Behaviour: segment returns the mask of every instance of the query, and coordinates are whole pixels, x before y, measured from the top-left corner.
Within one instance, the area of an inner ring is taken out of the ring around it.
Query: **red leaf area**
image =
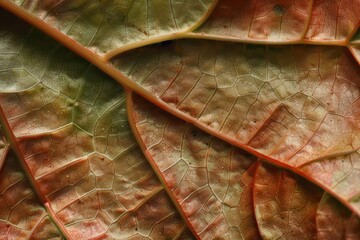
[[[270,42],[293,42],[301,40],[304,42],[329,42],[334,41],[338,42],[345,41],[354,34],[359,25],[359,19],[360,5],[358,1],[347,0],[339,1],[307,0],[303,1],[297,0],[265,0],[251,1],[241,0],[237,1],[227,0],[220,0],[215,10],[209,18],[200,28],[195,31],[195,34],[202,34],[209,37],[216,38],[226,37],[232,40]]]
[[[264,46],[214,42],[203,40],[180,40],[165,46],[155,46],[131,52],[114,61],[120,66],[127,66],[122,69],[127,75],[153,94],[177,115],[194,124],[202,129],[267,161],[292,170],[316,183],[336,196],[355,211],[359,211],[358,197],[360,193],[360,187],[353,181],[359,177],[359,137],[360,129],[359,120],[359,100],[360,70],[358,65],[346,48],[313,46]],[[150,66],[144,70],[143,65]]]
[[[276,239],[281,237],[292,239],[305,239],[310,238],[331,239],[359,238],[359,218],[352,215],[324,191],[300,177],[288,171],[266,164],[262,160],[197,129],[193,126],[177,119],[141,98],[135,95],[130,110],[134,128],[145,149],[146,155],[155,169],[164,179],[169,189],[176,199],[178,206],[183,212],[199,238],[210,239],[214,238],[237,239]]]

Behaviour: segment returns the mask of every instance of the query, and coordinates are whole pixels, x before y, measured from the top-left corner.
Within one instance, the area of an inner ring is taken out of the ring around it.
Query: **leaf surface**
[[[244,0],[240,1],[220,0],[215,9],[207,21],[192,33],[194,37],[202,37],[215,39],[239,41],[264,42],[274,44],[296,42],[346,42],[358,28],[359,24],[359,19],[360,5],[358,0],[333,1],[309,0],[300,1],[296,0],[287,1],[281,0]]]
[[[68,239],[222,239],[315,238],[359,239],[360,189],[357,183],[359,178],[360,116],[359,20],[360,0],[326,1],[269,0],[263,1],[191,0],[80,1],[38,1],[0,0],[0,6],[45,32],[41,33],[8,13],[0,13],[0,34],[0,116],[7,138],[0,136],[0,167],[3,163],[10,146],[23,166],[8,167],[5,161],[5,183],[16,172],[27,187],[11,195],[22,200],[23,193],[31,190],[35,200],[24,207],[27,211],[14,211],[16,218],[27,221],[28,225],[14,224],[14,229],[23,236],[56,236],[56,226]],[[37,225],[23,214],[40,208],[45,220]],[[3,189],[1,204],[6,202],[8,191]],[[42,225],[51,226],[49,232],[41,233]],[[17,207],[6,203],[4,212]],[[2,236],[10,235],[6,224]],[[136,95],[133,91],[148,99],[152,104]],[[74,51],[70,53],[60,43]]]
[[[357,238],[357,230],[360,226],[359,218],[351,215],[350,211],[343,209],[342,205],[331,197],[317,186],[291,172],[261,162],[254,156],[220,140],[168,114],[136,95],[128,95],[128,101],[133,101],[128,108],[130,116],[130,123],[139,142],[150,162],[157,171],[159,176],[163,179],[198,236],[202,239],[220,238],[225,239],[313,239],[317,237],[323,239],[335,232],[342,238],[348,237]],[[339,220],[332,225],[328,225],[334,218]]]
[[[304,174],[307,178],[320,184],[359,213],[360,209],[359,200],[360,189],[354,180],[359,177],[360,117],[359,103],[360,91],[360,68],[346,48],[338,47],[306,46],[273,46],[243,45],[202,40],[180,40],[164,46],[154,46],[132,51],[113,61],[124,73],[173,109],[184,114],[189,121],[231,143],[248,150],[274,163],[285,165]]]
[[[316,239],[316,210],[322,195],[322,191],[312,184],[300,178],[294,174],[266,164],[261,164],[257,169],[255,176],[255,183],[253,192],[254,198],[254,206],[257,220],[261,234],[264,239]]]
[[[26,178],[25,174],[21,170],[16,158],[11,151],[7,156],[0,173],[0,239],[64,239],[61,233],[55,226],[46,210],[37,197]]]
[[[1,11],[2,17],[12,24],[8,26],[2,26],[1,32],[2,38],[1,62],[3,79],[9,79],[12,83],[2,80],[0,100],[8,124],[13,136],[13,145],[33,178],[33,183],[48,206],[52,216],[69,238],[78,239],[103,238],[132,238],[143,237],[147,239],[158,239],[162,237],[175,238],[187,233],[186,227],[177,213],[162,186],[141,153],[128,125],[125,107],[125,98],[122,88],[94,67],[34,29]],[[23,211],[33,211],[33,206],[25,205]],[[12,32],[12,29],[22,29],[27,31]],[[3,189],[8,188],[10,183],[6,183]],[[21,197],[21,193],[14,196]],[[1,202],[6,203],[4,197]]]
[[[211,15],[204,24],[194,31],[194,35],[220,39],[227,39],[247,41],[262,41],[275,42],[277,41],[284,42],[301,40],[304,37],[312,11],[312,1],[308,0],[304,1],[282,1],[276,0],[268,1],[244,0],[240,1],[220,0],[215,9]]]
[[[322,198],[317,211],[317,217],[316,219],[318,231],[318,239],[360,239],[360,222],[359,218],[351,214],[351,212],[346,209],[341,205],[333,198],[326,194]]]
[[[27,0],[23,1],[13,0],[13,2],[60,31],[86,47],[101,55],[115,51],[116,52],[146,44],[157,39],[164,39],[177,36],[176,34],[188,31],[200,25],[215,5],[216,1],[212,0],[159,1],[154,0],[120,1],[107,0],[101,1],[66,0],[62,1],[45,0],[33,1]]]
[[[167,185],[198,236],[202,239],[222,238],[227,239],[260,239],[257,229],[252,201],[252,190],[254,170],[256,158],[199,130],[194,127],[174,118],[140,98],[136,97],[128,110],[134,126],[134,131],[137,132],[146,149],[146,153],[149,159],[159,171],[159,175],[164,177]]]

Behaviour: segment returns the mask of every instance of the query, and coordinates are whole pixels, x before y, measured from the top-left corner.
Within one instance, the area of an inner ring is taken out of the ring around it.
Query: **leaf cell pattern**
[[[195,37],[202,37],[216,39],[238,41],[263,42],[273,44],[297,42],[345,42],[349,39],[359,26],[360,20],[360,2],[351,0],[337,1],[307,0],[303,1],[297,0],[286,1],[282,0],[252,0],[248,1],[244,0],[237,1],[225,0],[220,0],[215,9],[205,23],[202,25],[191,34]]]
[[[46,210],[35,194],[26,178],[25,174],[20,170],[21,168],[13,152],[10,152],[7,156],[3,166],[0,172],[0,239],[51,239],[64,239],[61,233],[54,224]]]
[[[255,183],[253,192],[254,198],[254,206],[259,229],[263,239],[316,239],[317,234],[316,225],[316,211],[323,192],[318,188],[301,178],[292,173],[282,170],[270,165],[262,164],[257,169],[255,176]]]
[[[278,41],[283,42],[302,40],[307,29],[307,25],[311,16],[312,1],[308,0],[304,1],[283,1],[271,0],[273,1],[263,0],[259,1],[255,0],[246,1],[246,0],[237,1],[225,0],[220,0],[216,7],[206,22],[192,33],[196,36],[201,36],[211,38],[250,41],[263,41],[274,42]]]
[[[212,239],[216,238],[229,239],[256,239],[260,237],[257,230],[252,202],[252,191],[255,157],[245,153],[234,147],[208,135],[190,125],[186,125],[180,120],[171,117],[142,99],[135,96],[133,107],[129,112],[136,128],[147,151],[149,159],[155,164],[164,178],[168,187],[173,193],[176,199],[195,232],[202,239]],[[147,135],[148,131],[153,134]]]
[[[171,44],[136,50],[114,60],[114,64],[129,77],[176,111],[186,114],[187,118],[202,128],[229,142],[269,159],[299,170],[331,191],[358,211],[360,211],[358,199],[360,189],[354,180],[358,178],[360,161],[359,152],[359,126],[360,69],[346,48],[313,46],[273,46],[243,45],[202,40],[179,40]],[[333,171],[339,171],[335,176]]]
[[[359,218],[351,214],[350,210],[345,210],[337,201],[315,185],[293,173],[260,161],[254,156],[220,140],[166,113],[137,95],[129,96],[133,102],[128,109],[130,116],[130,122],[139,141],[143,147],[150,162],[164,180],[197,235],[202,239],[280,239],[325,239],[335,230],[342,240],[347,236],[356,239],[358,235],[359,223]],[[338,221],[329,223],[335,217]]]
[[[352,214],[334,199],[327,194],[324,194],[318,208],[316,221],[318,228],[318,233],[317,235],[318,239],[330,239],[328,238],[337,239],[359,239],[360,235],[360,223],[359,218]]]
[[[167,38],[180,32],[185,32],[190,30],[200,24],[205,18],[209,11],[213,6],[215,1],[211,0],[158,1],[152,0],[116,1],[112,0],[96,1],[71,0],[59,1],[48,0],[34,1],[27,0],[23,1],[13,1],[18,5],[30,12],[47,23],[70,37],[86,47],[101,55],[114,51],[117,52],[119,48],[128,48],[128,45],[133,45],[132,48],[143,44],[155,38]]]
[[[360,83],[359,0],[249,0],[195,0],[58,1],[0,0],[0,7],[4,8],[55,38],[57,42],[27,25],[11,14],[0,10],[0,27],[0,117],[3,129],[0,135],[0,238],[63,239],[267,239],[360,239],[360,189],[357,183],[360,176],[360,114]],[[76,54],[60,46],[58,41],[73,50]],[[118,81],[124,88],[109,78],[106,73]],[[140,98],[134,91],[147,99]]]
[[[2,85],[0,99],[7,121],[11,128],[19,152],[34,179],[34,184],[49,205],[55,219],[67,233],[67,237],[75,239],[106,238],[135,238],[158,239],[162,237],[176,238],[187,231],[185,225],[174,209],[164,190],[144,158],[128,127],[123,90],[117,84],[87,62],[75,56],[67,50],[37,31],[28,29],[21,38],[6,28],[1,29],[2,40],[15,46],[1,45],[5,48],[18,49],[14,51],[1,51],[1,66],[6,66],[1,73],[16,84],[9,85],[6,81],[1,81]],[[8,16],[8,20],[14,21],[13,27],[24,24]]]

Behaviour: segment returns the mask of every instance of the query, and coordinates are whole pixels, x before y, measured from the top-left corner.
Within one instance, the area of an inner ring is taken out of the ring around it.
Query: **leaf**
[[[231,239],[274,239],[282,238],[287,239],[313,239],[317,237],[325,239],[332,234],[328,221],[339,220],[337,235],[343,239],[347,236],[356,239],[360,228],[360,222],[358,217],[349,218],[350,212],[344,209],[338,210],[341,205],[315,185],[292,173],[270,165],[259,162],[257,158],[200,130],[172,116],[157,108],[138,96],[128,95],[128,101],[134,100],[128,107],[130,115],[130,123],[150,162],[164,180],[171,191],[177,202],[197,234],[202,239],[214,239],[218,238]],[[345,226],[349,224],[348,231],[342,231],[341,227]],[[337,217],[325,218],[331,214]]]
[[[335,239],[358,239],[360,236],[359,218],[353,215],[342,207],[335,199],[330,197],[329,195],[325,194],[322,199],[319,205],[317,212],[317,218],[316,218],[318,229],[318,239],[328,239],[330,238]]]
[[[128,126],[123,89],[91,65],[73,54],[42,34],[10,16],[2,12],[3,19],[13,23],[11,27],[2,26],[1,33],[3,39],[2,48],[9,51],[2,50],[1,66],[8,66],[2,69],[2,74],[13,82],[8,87],[6,81],[2,80],[0,99],[8,123],[13,135],[13,144],[33,178],[33,184],[38,190],[54,219],[67,237],[75,239],[136,237],[143,236],[153,240],[162,237],[174,238],[186,233],[186,228],[173,207],[164,190],[144,158],[134,139]],[[28,30],[17,33],[11,32],[11,28]],[[25,206],[25,211],[32,211],[33,206]]]
[[[6,160],[0,180],[8,182],[14,172],[19,172],[36,200],[16,213],[18,219],[31,223],[30,217],[21,213],[43,208],[49,232],[37,232],[41,224],[22,227],[24,234],[30,231],[40,238],[56,237],[57,228],[68,239],[192,239],[241,239],[282,238],[359,239],[360,189],[356,184],[359,178],[359,93],[360,73],[358,53],[359,1],[228,1],[224,0],[120,1],[16,1],[0,0],[0,6],[11,13],[0,12],[0,42],[0,118],[6,136],[0,144],[1,159],[5,158],[10,146],[21,165],[8,166]],[[17,17],[39,28],[43,34],[20,21]],[[23,199],[20,190],[13,197]],[[0,198],[0,205],[9,206]],[[147,99],[142,99],[134,91]]]
[[[242,1],[220,0],[212,14],[203,25],[194,31],[194,35],[200,35],[211,38],[224,39],[260,41],[285,41],[283,42],[301,40],[304,36],[306,32],[308,23],[311,16],[312,1],[252,1]]]
[[[299,1],[294,0],[288,1],[257,1],[253,0],[247,1],[242,1],[220,0],[211,16],[207,20],[204,24],[194,31],[194,37],[202,37],[214,39],[242,41],[261,42],[276,44],[284,42],[309,42],[316,41],[318,42],[345,41],[352,35],[359,25],[359,16],[360,6],[358,1],[332,1],[311,0]]]
[[[30,185],[20,167],[13,153],[6,154],[6,159],[0,173],[0,239],[62,239],[64,238],[61,233],[55,226],[45,208],[41,204],[34,191],[32,190]]]
[[[61,1],[46,0],[44,1],[31,1],[27,0],[23,1],[13,0],[14,3],[20,6],[68,36],[99,54],[106,54],[113,55],[117,52],[147,44],[151,42],[174,37],[180,33],[190,31],[203,22],[214,6],[216,1],[212,0],[160,1],[149,1],[145,0],[129,1],[114,1],[110,0],[89,2],[81,0],[73,1],[69,0]]]
[[[316,226],[316,210],[322,193],[320,189],[298,177],[294,174],[281,170],[269,165],[263,164],[257,168],[253,193],[254,197],[254,204],[257,220],[261,234],[264,239],[276,239],[280,238],[289,239],[315,239],[317,235]]]
[[[140,98],[136,97],[128,110],[131,115],[135,134],[139,134],[138,138],[146,151],[149,160],[160,173],[177,202],[192,226],[197,236],[202,239],[214,239],[218,238],[233,239],[258,239],[260,236],[257,229],[254,211],[252,204],[252,191],[255,163],[256,158],[197,129],[167,114]],[[131,95],[128,99],[131,103]]]
[[[305,176],[312,181],[317,183],[336,196],[355,211],[360,212],[359,198],[360,188],[354,180],[359,177],[359,153],[360,142],[358,136],[360,132],[359,118],[360,68],[346,49],[338,47],[302,46],[272,46],[246,45],[199,40],[179,40],[170,45],[162,46],[152,46],[130,52],[115,60],[114,64],[120,68],[129,78],[137,82],[175,112],[181,112],[185,118],[201,128],[270,162],[284,166]]]

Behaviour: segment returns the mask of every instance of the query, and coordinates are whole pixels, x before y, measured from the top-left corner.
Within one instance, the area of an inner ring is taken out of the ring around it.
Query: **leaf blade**
[[[201,93],[202,89],[212,89],[217,81],[216,77],[211,76],[206,78],[207,79],[199,77],[199,72],[195,72],[194,74],[182,74],[181,69],[176,73],[174,78],[172,82],[174,82],[177,77],[185,78],[196,79],[196,82],[201,83],[203,87],[189,89],[194,90],[195,95],[189,94],[186,96],[192,98],[194,101],[185,102],[183,98],[179,100],[184,103],[184,107],[182,112],[173,107],[175,105],[178,103],[179,99],[178,93],[179,89],[175,89],[171,86],[166,86],[167,83],[162,83],[162,86],[158,89],[155,89],[154,93],[162,87],[165,87],[166,90],[172,90],[168,92],[170,93],[161,94],[160,97],[163,100],[165,99],[166,101],[160,101],[151,95],[149,94],[139,87],[131,83],[119,72],[113,71],[112,67],[105,66],[108,58],[115,54],[119,51],[123,51],[125,49],[116,49],[112,52],[108,54],[102,56],[94,54],[88,54],[88,49],[83,47],[78,46],[71,48],[76,50],[76,52],[82,56],[86,56],[87,60],[92,58],[96,59],[91,61],[96,63],[99,66],[105,71],[122,83],[127,87],[134,89],[143,95],[150,99],[158,105],[172,113],[197,125],[211,133],[217,136],[217,132],[211,128],[217,129],[220,125],[220,129],[225,125],[226,119],[231,115],[227,113],[236,106],[236,103],[231,104],[221,103],[221,96],[224,95],[227,97],[235,95],[233,90],[227,91],[220,91],[216,90],[214,91],[209,91],[207,96]],[[353,197],[356,205],[356,188],[351,187],[350,190],[346,188],[347,183],[352,182],[352,179],[357,179],[357,175],[356,168],[353,172],[349,167],[349,165],[344,164],[340,163],[344,161],[350,162],[353,159],[357,159],[356,151],[351,150],[350,144],[354,144],[356,150],[357,144],[356,131],[354,135],[349,134],[349,132],[346,132],[349,129],[353,129],[354,125],[356,129],[356,117],[355,118],[354,123],[346,124],[345,131],[345,133],[340,133],[345,136],[340,140],[344,140],[343,143],[338,144],[334,147],[330,147],[329,153],[330,159],[324,159],[322,155],[316,155],[312,162],[300,162],[298,166],[302,168],[303,172],[300,172],[300,174],[305,175],[309,173],[312,174],[320,170],[324,173],[319,179],[321,183],[320,184],[323,188],[329,191],[328,187],[334,188],[334,189],[342,194],[347,198],[345,202],[342,203],[348,204],[348,199],[350,202]],[[93,128],[94,130],[94,125],[89,122],[96,120],[96,117],[94,117],[94,113],[90,111],[91,112],[86,112],[87,108],[81,103],[80,106],[76,106],[76,113],[72,114],[67,114],[72,116],[72,121],[74,117],[84,115],[84,113],[88,113],[92,121],[87,121],[83,119],[77,121],[76,124],[75,130],[70,128],[72,127],[67,125],[60,128],[56,130],[55,138],[64,140],[66,137],[62,139],[63,136],[68,135],[72,135],[71,132],[75,132],[75,136],[78,135],[76,132],[81,132],[81,133],[85,132],[85,135],[81,135],[80,138],[86,138],[86,134],[91,135]],[[251,148],[246,145],[243,146],[244,148],[253,153],[255,152],[258,155],[266,158],[276,164],[282,163],[278,161],[273,161],[277,159],[268,156],[269,154],[266,148],[261,148],[264,144],[257,138],[258,134],[256,132],[255,137],[250,138],[248,142],[252,144]],[[96,138],[96,150],[104,153],[113,157],[116,152],[115,148],[107,148],[106,140],[107,139],[101,136]],[[347,25],[346,21],[343,21],[340,17],[340,24],[346,28],[339,27],[340,31],[341,40],[337,41],[338,40],[329,40],[332,44],[336,44],[343,45],[347,44],[344,39],[344,36],[348,34],[342,34],[345,28],[349,29],[348,33],[353,31],[350,31],[353,25]],[[54,32],[55,36],[62,42],[61,38],[65,38],[64,42],[68,45],[73,43],[69,39],[56,32],[57,30],[50,29],[45,23],[42,25],[37,22],[30,19],[30,22],[35,22],[35,25],[41,25],[43,30],[52,34]],[[210,128],[204,124],[201,124],[197,119],[188,117],[187,113],[184,114],[184,111],[188,111],[192,114],[197,116],[205,113],[207,116],[201,120],[207,121],[207,125],[211,125]],[[336,110],[336,105],[339,105],[339,99],[334,98],[329,101],[331,106],[321,106],[323,111],[324,109],[334,111],[336,112],[340,107]],[[206,106],[204,110],[196,111],[191,112],[192,109],[185,105],[191,105],[192,102]],[[351,109],[352,112],[348,113],[348,114],[355,117],[357,113],[356,108],[356,101],[353,101],[353,98],[349,98],[351,99],[346,100],[345,99],[345,105],[350,103],[351,101],[354,106],[355,104],[355,112]],[[223,120],[222,125],[221,125],[216,121],[212,121],[215,120],[211,118],[213,113],[217,115],[225,115],[225,118],[221,119]],[[209,75],[214,75],[214,73],[210,66],[212,65],[204,63],[201,67],[205,69]],[[40,180],[41,178],[46,190],[47,188],[51,189],[51,186],[46,187],[46,182],[47,177],[47,173],[38,175]],[[296,101],[304,102],[304,96],[289,98],[289,101],[298,102]],[[280,147],[270,153],[273,154],[281,154],[285,152],[285,155],[290,154],[284,151]],[[314,114],[310,116],[306,116],[306,120],[313,120],[320,121],[325,118],[316,118]],[[336,51],[329,51],[329,59],[336,60]],[[79,165],[84,165],[85,161],[81,159],[76,159],[80,161],[74,162],[72,166]],[[332,121],[338,121],[338,123],[343,120],[335,118],[339,116],[332,116],[326,124]],[[310,108],[317,104],[317,101],[313,101],[306,99],[305,102],[308,101]],[[327,77],[327,74],[331,75],[333,71],[320,71],[321,78],[325,74]],[[188,89],[191,84],[187,86],[182,84],[181,83],[180,92],[187,91],[183,89]],[[341,169],[335,175],[331,174],[331,170],[335,167]],[[23,134],[21,142],[26,138],[26,131],[21,130],[17,133]],[[278,142],[285,141],[286,138],[291,139],[295,136],[291,134],[289,134]],[[171,37],[187,36],[196,37],[200,37],[198,36],[193,36],[190,34],[180,33],[182,34],[175,36],[175,35]],[[58,172],[64,174],[62,175],[67,175],[66,168],[59,169]],[[66,97],[62,98],[64,99],[75,94],[70,91],[65,93]],[[305,139],[307,133],[305,128],[305,131],[300,131],[300,138],[305,136]],[[106,185],[107,179],[100,177],[99,182]],[[324,38],[320,33],[321,37],[312,43],[323,43],[318,40],[324,40]],[[103,167],[100,172],[106,173],[105,175],[109,173],[107,168]],[[233,140],[231,138],[227,138],[224,134],[222,137],[233,144]],[[277,66],[271,66],[271,70],[267,76],[272,76],[269,74],[273,74],[272,70],[277,68]],[[316,166],[316,164],[311,164],[318,161],[325,163],[320,166]],[[288,168],[289,166],[293,170],[298,171],[298,169],[294,169],[291,165],[282,165],[282,167]],[[345,90],[344,89],[344,85],[341,79],[340,81],[341,91]],[[354,53],[355,49],[352,45],[347,47]],[[281,108],[281,112],[292,112],[285,108]],[[163,78],[165,76],[165,78],[172,77],[169,75],[160,75],[159,73],[159,77]],[[253,146],[260,147],[260,151],[254,151]],[[98,157],[95,153],[94,155],[88,155],[92,159]],[[347,76],[340,74],[339,78],[347,78],[350,76]],[[261,76],[261,71],[257,71],[259,72],[255,72],[255,76],[258,77],[259,73]],[[215,63],[217,57],[213,58],[210,53],[210,55],[205,57],[207,57],[215,59]],[[337,140],[338,135],[333,135],[332,138]],[[36,130],[40,132],[41,123]],[[273,138],[276,139],[276,135],[272,135],[269,139]],[[147,87],[151,88],[155,85],[149,84]],[[309,61],[309,66],[316,63]],[[334,63],[328,63],[329,67],[332,64],[336,65],[335,60]],[[322,111],[318,111],[318,109],[314,112],[321,114]],[[271,122],[276,122],[276,119],[271,118]],[[128,47],[130,46],[131,48],[139,45],[131,45],[131,43]],[[7,3],[2,2],[2,5],[8,6]],[[343,158],[339,157],[339,155],[347,155]],[[66,108],[66,102],[61,106]],[[310,130],[316,129],[316,126],[313,126]],[[20,14],[24,13],[23,10],[19,10]],[[50,128],[50,129],[54,127],[53,125],[49,124]],[[301,124],[297,125],[295,123],[295,130],[297,126],[301,126]],[[316,58],[318,56],[312,56],[308,58],[311,59],[312,57]],[[12,59],[8,62],[17,62]],[[32,119],[35,120],[39,118],[36,116]],[[329,13],[325,11],[324,17]],[[241,92],[241,87],[236,90]],[[10,120],[16,123],[16,120],[12,119]],[[188,60],[194,57],[195,56],[190,56]],[[211,108],[207,107],[210,105],[214,106]],[[15,129],[15,132],[20,129],[22,128],[17,128],[19,129]],[[100,130],[96,133],[103,133]],[[181,231],[177,236],[182,235]],[[335,33],[335,38],[339,34]],[[307,42],[307,40],[302,40],[302,42]],[[103,193],[99,195],[106,195],[106,193]],[[268,26],[264,25],[264,29]],[[261,56],[261,53],[257,56],[257,57]],[[356,91],[354,95],[356,99]],[[265,125],[269,122],[265,121]],[[97,160],[95,159],[93,166]],[[357,54],[354,54],[355,59]],[[350,69],[347,69],[343,72],[345,72]],[[273,97],[270,93],[270,98]],[[326,132],[330,129],[325,129]],[[290,149],[290,151],[294,152],[295,151]],[[255,50],[255,57],[257,54]],[[273,54],[270,54],[272,57],[273,59]],[[221,71],[224,69],[217,69]],[[291,125],[294,123],[290,121]],[[50,192],[55,190],[53,188]],[[263,131],[262,127],[259,128]],[[276,9],[280,11],[282,9]],[[269,43],[275,43],[274,41]],[[323,53],[318,55],[324,55]],[[226,81],[225,84],[229,84]],[[210,98],[210,101],[206,100]],[[340,104],[344,104],[344,100],[342,103]],[[343,108],[342,111],[346,111]],[[18,119],[21,119],[20,115]],[[265,141],[268,143],[271,141]],[[260,152],[266,152],[264,154]],[[297,155],[297,151],[296,153],[293,155]],[[152,40],[151,41],[145,43],[150,43]],[[90,103],[87,102],[85,105]],[[284,148],[288,151],[289,149]],[[324,25],[326,25],[326,20]],[[220,92],[222,94],[217,94]],[[325,145],[328,143],[326,141]],[[337,164],[332,164],[335,162]],[[330,188],[330,193],[332,190]],[[77,207],[72,207],[75,209]],[[271,106],[268,107],[271,109]],[[220,59],[221,61],[224,59]],[[222,80],[224,80],[224,76],[223,78]],[[345,88],[347,87],[349,86],[345,86]],[[104,103],[106,104],[106,100]],[[72,173],[68,175],[72,175]],[[109,197],[105,197],[106,199]],[[346,56],[345,61],[346,63]],[[157,86],[155,88],[159,87]],[[341,113],[344,114],[344,112]],[[328,139],[325,140],[328,141]],[[66,214],[63,215],[66,216]],[[333,4],[335,3],[330,3]],[[324,34],[327,35],[329,34]],[[225,40],[227,39],[222,39]],[[235,39],[230,39],[233,40]],[[351,71],[351,66],[350,68]],[[355,75],[356,77],[356,72]],[[355,81],[356,83],[356,78]],[[17,121],[20,122],[22,121]],[[324,139],[319,139],[322,140]],[[35,69],[36,72],[36,68]]]
[[[317,186],[293,173],[257,160],[255,157],[215,138],[183,121],[177,119],[143,99],[137,95],[132,95],[133,103],[129,118],[132,126],[142,148],[153,167],[159,169],[159,176],[163,178],[175,200],[197,235],[201,238],[221,237],[225,239],[273,239],[281,237],[286,239],[323,238],[332,234],[339,236],[347,236],[356,238],[359,218],[346,209],[332,197]],[[215,215],[221,210],[225,218]],[[210,212],[216,216],[209,217]],[[218,203],[223,207],[219,210]],[[203,217],[194,217],[199,214]]]
[[[119,3],[112,1],[102,1],[87,3],[83,1],[63,1],[59,2],[47,1],[24,1],[17,3],[20,7],[36,16],[76,41],[100,55],[108,54],[112,55],[127,48],[140,46],[157,40],[155,39],[164,39],[175,36],[180,33],[190,30],[200,24],[207,16],[210,13],[216,2],[211,0],[193,1],[186,1],[185,3],[168,1],[159,2],[142,0],[143,1],[123,1]]]
[[[24,174],[20,169],[21,168],[17,162],[18,161],[11,151],[7,156],[4,165],[0,172],[0,201],[1,205],[0,224],[0,237],[6,239],[16,238],[21,239],[31,238],[32,239],[41,239],[45,238],[58,239],[64,239],[64,237],[60,231],[56,227],[52,221],[46,210],[41,203],[32,189]]]
[[[231,43],[212,42],[204,40],[178,40],[172,44],[164,46],[152,46],[127,53],[114,60],[113,64],[132,80],[154,95],[158,102],[162,102],[167,110],[171,109],[177,116],[194,123],[202,129],[271,162],[287,167],[305,176],[339,197],[342,202],[359,212],[355,196],[358,191],[350,179],[357,179],[356,168],[350,178],[336,179],[332,177],[331,170],[322,178],[318,173],[317,162],[324,164],[324,168],[333,169],[332,162],[337,162],[338,168],[348,172],[343,175],[349,176],[351,170],[346,165],[352,161],[358,162],[359,143],[356,136],[358,129],[358,106],[360,69],[346,48],[315,46],[274,46],[242,45]],[[352,186],[350,191],[336,185]]]
[[[260,239],[256,224],[252,202],[252,183],[256,158],[229,145],[173,117],[136,95],[127,101],[133,101],[130,118],[134,131],[139,138],[139,143],[145,151],[150,163],[159,169],[159,174],[163,179],[185,217],[194,230],[195,234],[202,239],[214,238],[237,239]],[[151,137],[147,137],[147,132],[151,132]]]
[[[162,187],[141,153],[128,126],[125,105],[125,98],[122,88],[97,69],[37,31],[6,13],[1,11],[2,16],[20,28],[1,27],[1,34],[4,40],[3,49],[10,49],[10,52],[1,51],[1,66],[10,66],[3,70],[4,76],[9,76],[13,84],[8,84],[4,77],[0,80],[3,87],[0,94],[1,105],[5,113],[3,121],[7,122],[14,137],[13,145],[34,180],[34,185],[49,207],[54,219],[70,238],[79,239],[98,237],[116,238],[145,236],[150,238],[186,236],[186,227],[174,209]],[[25,29],[25,37],[19,37],[11,29]],[[14,48],[6,44],[19,46]],[[16,57],[7,58],[9,54]]]
[[[360,5],[358,1],[344,1],[340,2],[332,1],[325,2],[316,0],[300,1],[237,1],[221,0],[217,5],[215,9],[208,19],[197,29],[192,33],[187,34],[189,37],[214,39],[228,41],[235,41],[251,43],[276,44],[308,43],[309,44],[326,44],[347,45],[349,40],[360,24],[358,13]]]

